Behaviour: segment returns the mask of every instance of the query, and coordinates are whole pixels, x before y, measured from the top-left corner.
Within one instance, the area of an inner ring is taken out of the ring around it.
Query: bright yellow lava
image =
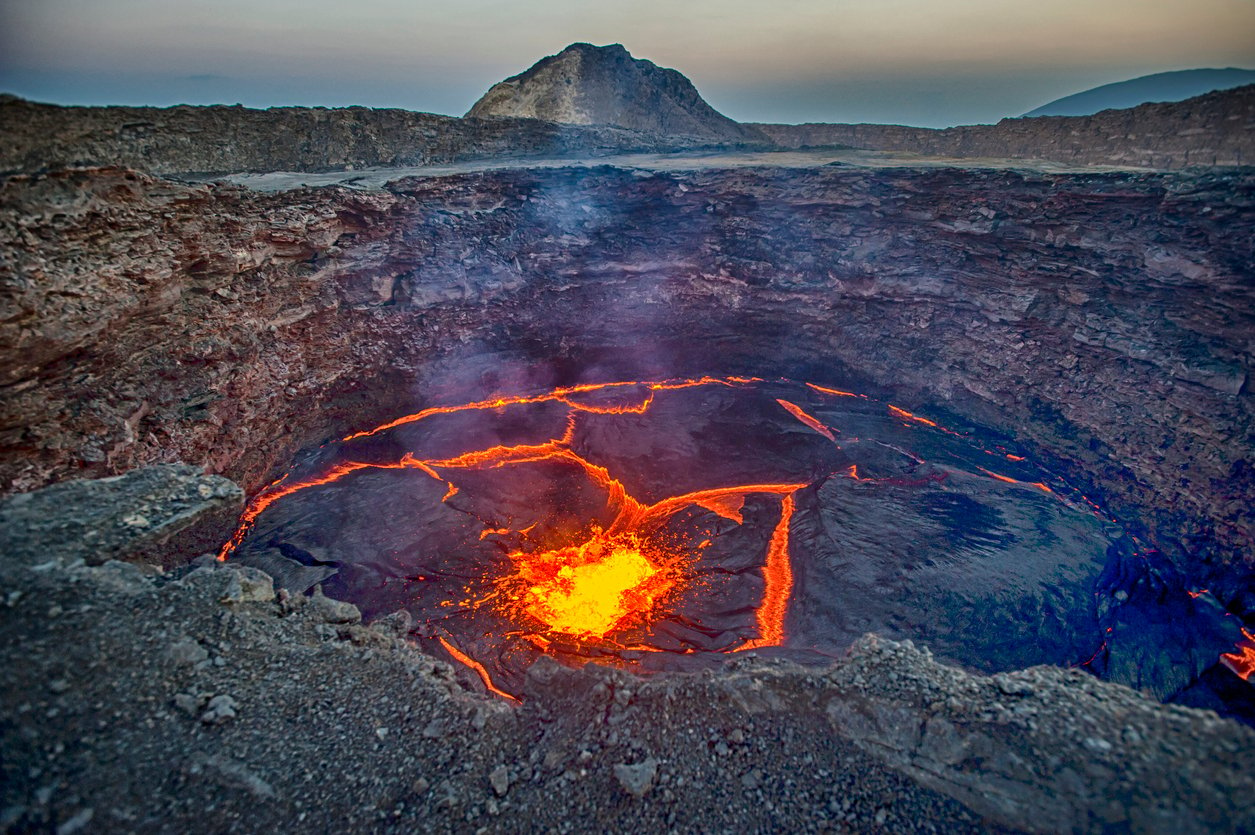
[[[513,554],[519,562],[520,575],[528,584],[524,607],[527,613],[546,624],[550,630],[580,637],[603,637],[628,615],[645,615],[673,583],[663,570],[653,564],[642,552],[638,542],[631,538],[609,539],[596,536],[583,544],[537,554]]]

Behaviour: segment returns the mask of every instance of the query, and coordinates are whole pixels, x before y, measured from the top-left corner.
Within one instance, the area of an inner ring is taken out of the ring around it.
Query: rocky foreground
[[[1246,767],[1255,732],[1206,712],[1165,706],[1077,671],[1043,667],[985,678],[937,664],[925,650],[866,637],[828,669],[808,669],[747,652],[717,674],[632,676],[604,668],[566,669],[544,659],[531,669],[522,706],[476,694],[478,679],[415,651],[404,640],[409,621],[401,614],[364,626],[355,607],[323,597],[276,595],[268,576],[205,559],[173,571],[122,561],[150,551],[185,527],[239,504],[242,493],[229,482],[186,467],[163,467],[104,481],[68,482],[0,504],[5,596],[0,606],[0,703],[0,818],[7,829],[159,832],[318,829],[389,831],[838,831],[957,832],[982,830],[1236,832],[1255,826],[1249,802],[1255,783]]]

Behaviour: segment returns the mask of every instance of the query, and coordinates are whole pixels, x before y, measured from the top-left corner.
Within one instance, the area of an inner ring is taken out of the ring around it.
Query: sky
[[[716,109],[741,122],[886,122],[934,127],[998,121],[1083,89],[1156,72],[1205,67],[1255,67],[1255,0],[619,0],[135,0],[0,0],[0,91],[61,104],[226,104],[395,107],[461,116],[489,86],[574,42],[621,43],[635,56],[683,71]]]

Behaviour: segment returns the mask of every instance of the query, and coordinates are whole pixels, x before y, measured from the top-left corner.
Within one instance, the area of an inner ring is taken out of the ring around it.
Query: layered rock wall
[[[706,372],[786,375],[860,389],[961,427],[970,418],[1017,438],[1115,512],[1144,520],[1152,543],[1199,569],[1249,558],[1255,490],[1250,372],[1255,347],[1255,265],[1251,248],[1255,176],[1043,175],[996,171],[737,170],[654,175],[603,168],[510,172],[402,182],[372,194],[332,188],[265,196],[230,186],[179,186],[122,169],[73,170],[9,179],[0,192],[0,237],[7,241],[0,343],[5,392],[0,420],[0,471],[6,491],[23,490],[76,475],[102,475],[169,460],[203,464],[256,490],[299,448],[446,399],[587,380],[646,379]]]
[[[1255,164],[1255,84],[1233,90],[1219,91],[1180,102],[1147,104],[1128,109],[1103,111],[1090,116],[1004,119],[994,125],[969,125],[938,130],[891,125],[849,124],[754,125],[779,146],[793,148],[831,145],[962,158],[1032,158],[1082,165],[1130,166],[1170,170],[1194,166],[1242,166]]]
[[[1170,170],[1201,166],[1240,166],[1255,163],[1255,85],[1170,103],[1103,112],[1092,116],[1005,119],[995,125],[974,125],[938,130],[887,125],[739,125],[715,113],[703,122],[681,108],[664,119],[660,102],[668,97],[709,108],[698,97],[694,102],[659,81],[660,87],[635,91],[631,111],[652,116],[632,117],[642,130],[521,118],[457,118],[392,109],[291,107],[256,110],[239,107],[61,107],[0,96],[0,172],[30,172],[67,165],[121,165],[163,175],[285,171],[322,171],[375,166],[426,165],[505,156],[530,157],[676,151],[703,148],[794,148],[832,145],[949,157],[1035,159],[1073,165],[1133,166]],[[613,91],[607,87],[590,107],[603,112]],[[561,118],[556,104],[542,112],[553,118]]]
[[[678,140],[606,126],[575,126],[530,119],[464,119],[395,109],[286,107],[257,110],[238,106],[116,107],[64,107],[0,97],[0,171],[31,171],[67,165],[121,165],[158,174],[192,174],[244,172],[341,170],[377,166],[407,166],[446,163],[480,158],[555,156],[668,151],[692,146],[693,140]]]

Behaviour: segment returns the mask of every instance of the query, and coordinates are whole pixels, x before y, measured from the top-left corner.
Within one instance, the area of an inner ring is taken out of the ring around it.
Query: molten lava
[[[816,391],[830,395],[846,397],[854,397],[867,399],[866,395],[855,393],[827,387],[812,383],[807,383],[808,387]]]
[[[789,528],[795,508],[793,494],[786,494],[782,501],[781,518],[774,531],[770,542],[764,571],[766,586],[763,603],[756,614],[761,637],[746,644],[746,649],[783,644],[785,637],[784,621],[793,584],[793,576],[788,554],[789,538]]]
[[[615,539],[598,534],[582,544],[534,554],[515,552],[510,556],[518,565],[518,577],[528,585],[523,596],[525,612],[542,623],[548,630],[582,638],[603,638],[628,617],[641,617],[649,613],[661,597],[674,586],[676,580],[644,554],[641,543],[633,536]]]
[[[820,421],[792,402],[781,399],[776,399],[779,404],[802,423],[835,443],[836,439],[834,432]]]
[[[647,382],[633,381],[571,386],[533,395],[497,396],[461,405],[431,407],[343,438],[340,460],[313,474],[284,476],[250,499],[238,528],[219,556],[224,560],[241,545],[261,513],[285,497],[372,469],[415,471],[441,485],[444,504],[475,519],[463,540],[487,551],[479,576],[452,574],[467,585],[437,598],[438,604],[499,625],[490,628],[546,653],[574,645],[593,653],[627,649],[659,650],[649,645],[652,627],[682,600],[701,594],[706,582],[695,568],[718,533],[711,515],[734,525],[773,525],[769,541],[753,540],[758,554],[747,554],[751,575],[760,569],[764,587],[757,602],[729,609],[747,616],[743,626],[707,625],[685,613],[686,623],[715,635],[731,650],[784,645],[794,581],[789,542],[797,492],[812,482],[793,477],[692,490],[657,498],[651,504],[634,497],[609,465],[592,460],[585,432],[614,415],[639,416],[651,411],[662,393],[705,386],[743,389],[765,381],[740,377],[704,377]],[[513,407],[555,403],[566,408],[564,429],[559,409],[546,435],[529,435],[523,443],[504,443],[498,436],[429,455],[416,449],[402,453],[375,436],[441,415],[490,411],[502,415]],[[597,501],[583,505],[564,492],[552,511],[529,514],[525,499],[523,513],[475,503],[483,485],[537,484],[528,468],[543,467],[542,489],[573,484]],[[872,479],[861,475],[856,464],[841,464],[835,472],[856,480],[911,487],[945,480],[946,471],[906,471]],[[494,683],[487,668],[442,636],[436,638],[451,658],[475,671],[489,691],[514,699]],[[793,401],[775,397],[775,403],[814,432],[834,442],[839,433]],[[927,427],[955,437],[960,434],[886,403],[890,415],[916,428]],[[819,395],[870,400],[864,395],[807,383]],[[753,496],[779,497],[778,517],[771,502],[746,503]],[[921,465],[923,460],[892,445],[882,445]],[[987,476],[1009,483],[1026,483],[985,470]],[[835,443],[829,452],[845,455]],[[570,514],[563,522],[549,517]]]
[[[1237,644],[1237,653],[1225,653],[1220,656],[1220,662],[1226,667],[1244,680],[1250,681],[1255,673],[1255,634],[1243,627],[1242,632],[1245,639]]]
[[[977,466],[977,469],[988,476],[994,479],[1005,483],[1014,484],[1028,484],[1049,494],[1053,494],[1053,490],[1048,485],[1043,482],[1025,482],[995,473],[982,467]]]
[[[453,658],[471,669],[478,675],[485,686],[490,692],[515,702],[520,701],[517,697],[497,687],[494,683],[487,669],[481,664],[458,649],[443,637],[438,637],[438,641]]]

